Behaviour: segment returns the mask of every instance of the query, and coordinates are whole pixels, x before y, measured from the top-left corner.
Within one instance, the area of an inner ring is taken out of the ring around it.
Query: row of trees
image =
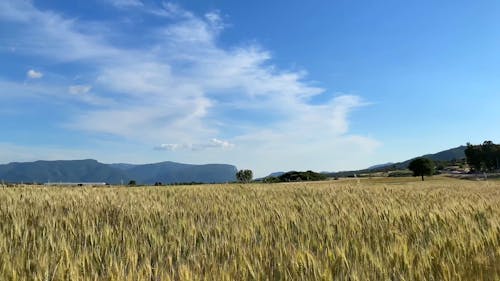
[[[479,145],[473,145],[467,142],[467,147],[465,151],[466,158],[469,165],[474,171],[478,171],[487,172],[496,170],[500,169],[500,145],[495,144],[491,141],[486,141]]]
[[[309,170],[309,171],[304,172],[296,171],[291,171],[283,174],[278,177],[277,176],[278,181],[283,182],[304,181],[317,181],[326,180],[327,176],[323,174],[314,172]]]
[[[304,181],[316,181],[325,180],[329,177],[323,174],[311,171],[301,172],[296,171],[292,171],[283,174],[277,177],[267,177],[263,179],[264,184],[265,183],[287,182]],[[239,170],[236,174],[237,180],[242,183],[247,183],[252,181],[253,175],[252,170]]]
[[[305,181],[319,181],[329,179],[325,174],[317,173],[312,171],[300,172],[296,171],[292,171],[283,174],[277,177],[267,177],[263,179],[263,182],[268,183],[286,182]],[[408,168],[412,171],[414,176],[420,176],[423,182],[425,176],[433,176],[435,169],[435,162],[427,158],[417,158],[411,161]],[[250,170],[239,170],[236,174],[237,180],[242,183],[247,183],[252,181],[253,176],[253,172]]]

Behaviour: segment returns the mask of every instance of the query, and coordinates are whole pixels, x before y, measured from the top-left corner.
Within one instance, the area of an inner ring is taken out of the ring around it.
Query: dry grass
[[[364,180],[358,181],[336,181],[321,183],[258,185],[220,185],[134,188],[48,188],[36,187],[0,189],[0,280],[500,280],[500,182],[479,182],[438,179],[421,183],[414,179]]]

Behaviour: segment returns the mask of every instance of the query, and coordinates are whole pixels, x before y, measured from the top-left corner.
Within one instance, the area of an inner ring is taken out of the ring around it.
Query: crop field
[[[36,187],[0,188],[0,280],[317,280],[500,280],[500,181],[469,181],[436,177],[424,182],[414,178],[343,180],[313,183],[179,186],[171,187],[98,187]]]

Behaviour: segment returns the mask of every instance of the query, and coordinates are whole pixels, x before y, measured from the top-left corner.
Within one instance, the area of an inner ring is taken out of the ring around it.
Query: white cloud
[[[156,147],[155,146],[155,150],[160,150],[173,151],[181,149],[190,149],[191,146],[190,145],[182,144],[162,144]]]
[[[349,116],[353,110],[368,105],[360,96],[339,93],[329,101],[314,105],[310,99],[325,94],[326,90],[308,81],[306,72],[281,69],[272,63],[271,53],[258,45],[242,45],[231,48],[221,48],[217,39],[225,26],[218,12],[211,12],[198,16],[171,3],[165,3],[163,7],[154,9],[155,13],[169,18],[168,23],[143,31],[150,43],[133,47],[114,44],[110,34],[121,37],[121,30],[100,32],[98,28],[88,32],[86,23],[68,19],[56,13],[38,10],[27,2],[5,1],[0,4],[0,20],[22,23],[23,28],[18,30],[18,37],[31,40],[29,45],[19,46],[19,51],[53,60],[81,64],[91,69],[91,85],[71,85],[59,86],[66,95],[56,95],[62,99],[71,98],[100,107],[80,109],[63,121],[67,129],[109,135],[141,143],[150,148],[159,143],[164,143],[155,149],[174,151],[173,155],[181,161],[225,161],[243,166],[254,166],[257,171],[277,167],[330,169],[335,157],[347,157],[346,162],[353,161],[377,148],[380,143],[369,137],[349,133]],[[151,7],[142,7],[147,13]],[[230,150],[206,148],[231,148]]]
[[[38,79],[43,77],[43,73],[38,71],[36,71],[32,69],[30,69],[27,73],[27,77],[31,78],[32,79]]]
[[[68,87],[68,92],[70,93],[73,100],[82,102],[89,105],[110,107],[117,104],[115,100],[106,97],[93,95],[91,92],[93,86],[83,84],[85,85],[72,85]]]
[[[220,140],[215,138],[214,137],[208,145],[211,147],[219,147],[227,149],[229,148],[233,148],[235,146],[234,144],[229,142],[230,141]]]
[[[190,144],[162,144],[156,147],[155,146],[155,150],[164,150],[169,151],[186,150],[196,151],[215,148],[224,149],[230,149],[235,147],[236,146],[228,141],[227,141],[214,138],[208,142],[204,143]]]
[[[183,9],[179,6],[178,5],[171,2],[163,2],[162,4],[162,8],[157,9],[153,9],[155,10],[157,15],[178,19],[189,19],[194,17],[194,15],[190,12]]]
[[[85,24],[80,24],[77,20],[65,18],[57,13],[49,11],[42,11],[33,6],[32,1],[22,1],[6,0],[0,2],[0,21],[13,23],[17,27],[16,32],[10,33],[11,39],[16,41],[16,49],[19,53],[23,52],[28,53],[32,56],[44,56],[52,59],[54,63],[81,60],[106,60],[120,55],[120,51],[116,48],[103,41],[103,36],[93,34],[94,29],[87,33],[81,31],[85,29]]]
[[[84,85],[64,86],[51,84],[47,81],[43,81],[37,84],[7,81],[0,79],[0,88],[4,91],[2,95],[0,95],[0,100],[19,99],[33,100],[40,99],[40,101],[47,102],[51,101],[59,103],[62,102],[69,103],[75,103],[98,106],[102,107],[103,106],[109,107],[117,104],[115,100],[104,96],[92,95],[90,92],[91,88],[85,89],[92,86]],[[74,86],[82,86],[80,87],[74,88]]]
[[[87,94],[92,88],[92,86],[88,85],[71,85],[73,86],[69,86],[68,90],[70,94],[76,95],[80,95]]]
[[[139,0],[108,0],[106,1],[113,5],[120,8],[133,7],[142,7],[144,4]]]

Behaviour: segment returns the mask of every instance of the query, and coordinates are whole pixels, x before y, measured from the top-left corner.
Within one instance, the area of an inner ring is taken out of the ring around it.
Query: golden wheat
[[[34,187],[0,189],[0,280],[495,280],[500,280],[500,182],[473,182],[439,178],[423,183],[410,179],[399,182],[384,180],[336,181],[317,183],[182,186],[170,187],[113,188],[56,188]]]

